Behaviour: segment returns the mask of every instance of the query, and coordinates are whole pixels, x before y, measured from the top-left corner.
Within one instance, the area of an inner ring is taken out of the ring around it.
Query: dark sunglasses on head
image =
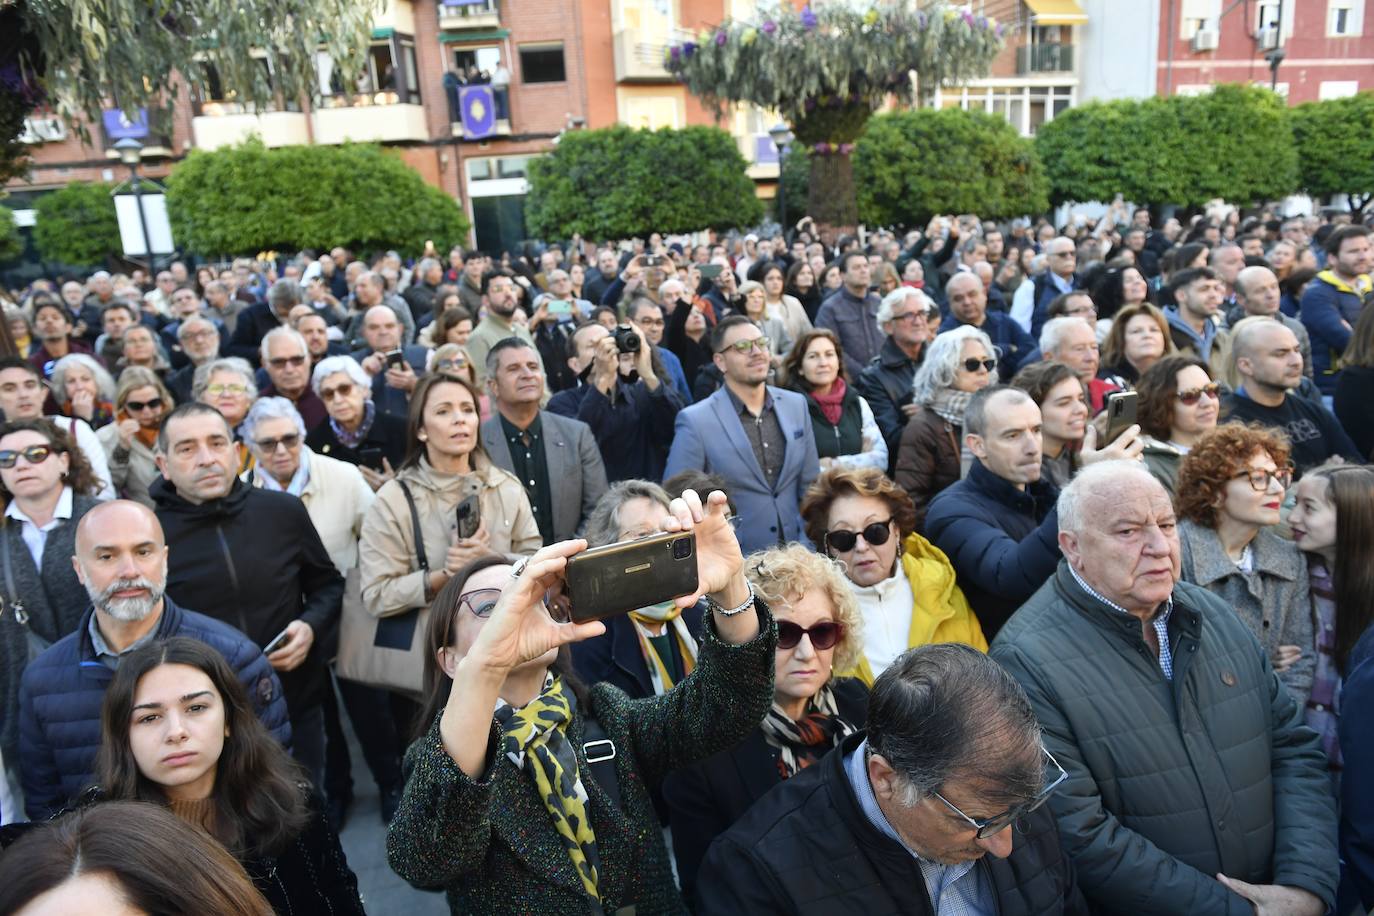
[[[34,445],[21,450],[0,450],[0,468],[9,469],[14,467],[21,456],[31,465],[36,465],[42,463],[57,450],[48,445]]]
[[[794,622],[778,619],[778,648],[788,650],[795,648],[800,642],[803,635],[808,636],[814,649],[824,650],[833,648],[843,636],[844,628],[841,623],[833,621],[823,621],[804,629]]]
[[[994,371],[997,366],[997,362],[996,358],[986,358],[981,360],[974,358],[970,358],[962,361],[962,365],[965,370],[969,372],[976,372],[980,367],[990,372]]]
[[[128,413],[140,413],[147,409],[160,410],[163,406],[164,402],[161,397],[156,397],[145,402],[135,401],[132,400],[126,401],[125,407]]]
[[[867,526],[860,532],[842,530],[828,531],[825,535],[825,541],[831,549],[840,552],[848,552],[854,549],[857,542],[857,538],[861,535],[870,546],[879,546],[887,542],[891,535],[890,526],[892,519],[880,522],[875,522]]]
[[[1213,399],[1218,399],[1221,388],[1220,384],[1214,382],[1201,387],[1178,391],[1176,397],[1184,405],[1191,406],[1197,403],[1204,394]]]

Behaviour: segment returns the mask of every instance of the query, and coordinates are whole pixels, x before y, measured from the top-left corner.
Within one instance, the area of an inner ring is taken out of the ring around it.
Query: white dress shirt
[[[21,536],[33,559],[35,569],[42,573],[42,559],[48,533],[72,517],[73,495],[70,487],[64,486],[53,514],[53,518],[46,524],[40,527],[27,516],[19,506],[17,500],[12,500],[6,510],[4,515],[21,522]]]
[[[864,653],[876,678],[908,648],[914,601],[914,596],[900,559],[894,575],[871,586],[854,586],[854,592],[863,620]]]

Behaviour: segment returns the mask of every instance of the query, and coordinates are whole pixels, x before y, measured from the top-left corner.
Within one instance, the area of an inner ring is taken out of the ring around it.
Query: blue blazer
[[[677,413],[674,439],[664,474],[665,480],[685,470],[698,470],[723,476],[739,516],[735,529],[744,554],[795,541],[811,546],[805,535],[799,509],[805,491],[819,475],[819,460],[805,396],[771,386],[767,387],[787,445],[783,466],[774,487],[770,488],[751,447],[727,391],[723,386],[709,397]]]

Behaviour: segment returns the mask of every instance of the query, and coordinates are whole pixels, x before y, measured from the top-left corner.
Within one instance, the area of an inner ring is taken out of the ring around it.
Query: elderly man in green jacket
[[[1144,469],[1130,462],[1106,462],[1084,469],[1059,496],[1059,543],[1064,556],[1055,575],[1019,609],[995,639],[990,654],[1021,682],[1043,727],[1046,746],[1070,775],[1050,801],[1085,893],[1099,914],[1286,914],[1320,916],[1334,903],[1338,872],[1334,802],[1317,736],[1303,725],[1302,709],[1278,680],[1260,643],[1230,608],[1204,589],[1179,581],[1180,553],[1173,508],[1165,491]]]

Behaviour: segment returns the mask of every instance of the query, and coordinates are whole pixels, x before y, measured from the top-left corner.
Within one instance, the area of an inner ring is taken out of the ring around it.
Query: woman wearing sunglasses
[[[712,841],[737,821],[767,790],[814,763],[865,723],[869,688],[860,680],[835,674],[856,667],[863,650],[862,625],[858,607],[842,573],[836,563],[796,544],[752,554],[746,561],[746,572],[756,593],[767,600],[778,625],[772,706],[762,723],[736,746],[670,776],[663,789],[671,812],[674,856],[685,898],[693,899],[698,869]]]
[[[863,623],[863,647],[851,672],[869,686],[905,649],[930,643],[961,642],[986,653],[988,645],[978,621],[956,581],[954,570],[944,553],[914,531],[915,513],[908,494],[876,469],[835,469],[821,475],[811,486],[800,508],[809,538],[839,564],[851,586]]]
[[[99,487],[81,450],[73,447],[68,435],[47,419],[11,420],[0,426],[0,497],[6,505],[0,524],[0,599],[3,603],[0,613],[0,752],[11,767],[18,764],[18,698],[20,677],[29,659],[76,628],[90,600],[72,565],[77,523],[95,504]]]
[[[913,402],[918,408],[904,427],[896,455],[894,479],[909,495],[915,507],[914,530],[921,530],[929,503],[938,493],[961,478],[972,460],[963,443],[962,427],[964,412],[973,393],[997,381],[997,360],[995,348],[987,334],[969,324],[935,336],[913,378]]]
[[[1315,641],[1307,562],[1298,547],[1271,530],[1280,522],[1280,508],[1291,480],[1290,449],[1281,432],[1229,422],[1206,435],[1190,450],[1180,469],[1177,508],[1181,520],[1178,529],[1181,551],[1180,578],[1219,594],[1250,628],[1270,655],[1273,667],[1302,707],[1311,689],[1315,658]]]
[[[668,773],[742,740],[770,709],[776,636],[768,606],[752,592],[722,494],[714,491],[704,505],[693,490],[673,501],[667,531],[695,531],[700,593],[676,599],[685,608],[705,596],[712,606],[702,636],[696,671],[663,695],[634,701],[609,684],[584,688],[573,673],[566,645],[604,633],[602,622],[570,623],[555,618],[543,596],[561,582],[567,559],[585,548],[584,540],[556,542],[513,568],[505,557],[486,555],[456,571],[433,602],[426,640],[424,733],[406,753],[409,778],[386,842],[389,864],[416,887],[445,888],[452,913],[610,914],[630,907],[640,913],[685,913],[650,795]]]
[[[349,356],[332,356],[320,361],[312,371],[311,386],[324,404],[329,418],[308,433],[306,443],[314,452],[357,465],[374,492],[394,475],[394,469],[399,468],[405,458],[406,424],[401,418],[378,411],[372,400],[372,381],[359,364]]]
[[[1141,376],[1136,386],[1139,398],[1137,416],[1144,444],[1142,456],[1148,470],[1159,480],[1176,504],[1178,500],[1177,481],[1180,467],[1185,457],[1201,438],[1216,428],[1220,410],[1221,385],[1214,381],[1208,364],[1194,356],[1170,354],[1156,363]]]
[[[97,436],[105,450],[113,484],[123,498],[134,500],[154,508],[148,487],[161,475],[155,463],[154,451],[162,420],[174,407],[172,395],[153,371],[139,366],[132,366],[121,372],[115,396],[116,421],[98,431]]]

